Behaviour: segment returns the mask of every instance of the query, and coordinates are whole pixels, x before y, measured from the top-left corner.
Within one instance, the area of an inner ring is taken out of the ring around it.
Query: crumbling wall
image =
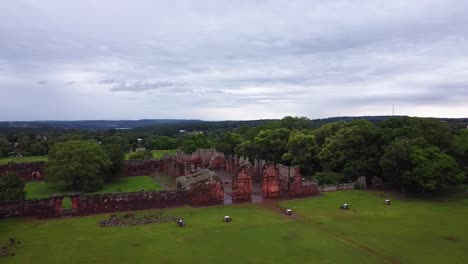
[[[31,181],[44,180],[44,176],[46,163],[44,162],[33,162],[31,163],[11,163],[3,165],[0,165],[0,176],[5,175],[10,172],[15,174],[19,177],[25,181]]]
[[[273,198],[280,197],[281,195],[281,185],[279,177],[279,173],[275,164],[271,162],[268,162],[264,167],[262,172],[263,184],[262,183],[263,197],[266,198]]]
[[[122,172],[122,176],[126,177],[133,176],[151,175],[152,174],[160,171],[161,169],[161,161],[159,160],[130,160],[124,162],[124,166]]]
[[[48,198],[32,200],[17,201],[9,202],[0,202],[0,218],[15,217],[31,216],[44,217],[50,217],[55,216],[56,201],[56,197],[52,197]]]
[[[324,192],[334,191],[343,190],[350,190],[355,189],[355,182],[351,182],[353,183],[348,183],[333,185],[323,185],[319,186],[319,191]]]
[[[189,175],[183,176],[177,178],[177,188],[180,190],[188,191],[191,197],[190,204],[196,206],[203,205],[216,204],[220,204],[224,202],[224,188],[221,181],[217,175],[213,172],[208,170],[201,170]]]
[[[241,165],[237,172],[234,176],[232,182],[232,201],[250,201],[252,193],[252,184],[251,167],[250,163],[245,163]]]
[[[204,183],[200,182],[195,184],[189,192],[190,196],[190,205],[195,206],[208,205],[223,204],[224,200],[224,188],[220,180]]]
[[[309,195],[315,195],[319,193],[319,186],[317,181],[313,180],[307,180],[302,178],[299,167],[291,167],[290,170],[290,179],[292,179],[292,182],[290,183],[289,196],[292,197],[297,197]]]
[[[162,208],[185,205],[189,203],[190,199],[189,194],[185,191],[155,191],[153,192],[142,192],[120,193],[110,194],[88,195],[82,195],[78,197],[78,202],[76,214],[79,215],[88,215],[100,213],[124,211]]]

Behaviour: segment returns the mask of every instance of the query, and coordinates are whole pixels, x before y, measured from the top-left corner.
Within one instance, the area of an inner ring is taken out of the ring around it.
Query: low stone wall
[[[5,175],[10,172],[15,174],[25,181],[31,181],[44,180],[45,167],[46,163],[44,162],[34,162],[30,163],[11,163],[3,165],[0,165],[0,176]]]
[[[55,215],[55,197],[50,198],[31,200],[12,202],[0,202],[0,218],[26,216],[47,217],[51,217]]]
[[[161,169],[161,161],[159,160],[130,160],[124,162],[124,166],[122,172],[122,176],[126,177],[135,176],[150,175],[154,173],[159,172]]]
[[[160,192],[144,192],[122,193],[111,194],[89,195],[84,195],[78,196],[77,208],[75,213],[78,215],[88,215],[101,213],[125,211],[150,209],[172,207],[185,205],[190,203],[190,197],[188,193],[183,191],[164,191]]]
[[[333,185],[323,185],[319,186],[319,191],[324,192],[334,191],[343,190],[350,190],[355,189],[355,187],[356,183],[354,182],[352,183],[348,183]]]

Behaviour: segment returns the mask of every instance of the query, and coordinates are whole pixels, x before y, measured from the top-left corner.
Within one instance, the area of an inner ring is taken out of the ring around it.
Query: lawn
[[[176,151],[176,149],[171,149],[173,150],[153,150],[151,151],[155,159],[159,159],[163,157],[166,153],[170,155],[174,155]],[[126,153],[125,155],[125,159],[128,160],[128,159],[131,154],[132,153]]]
[[[22,163],[41,162],[47,162],[48,160],[48,156],[24,156],[22,157],[10,157],[0,158],[0,165],[10,163],[8,162]]]
[[[164,215],[183,217],[187,226],[179,229],[174,223],[141,225],[126,227],[100,227],[97,221],[108,218],[109,214],[61,219],[44,220],[25,218],[0,220],[0,242],[5,241],[12,235],[22,243],[15,247],[16,256],[0,259],[2,263],[221,263],[468,263],[468,202],[466,198],[444,202],[392,199],[392,206],[383,206],[383,198],[376,193],[361,191],[344,191],[324,194],[324,196],[263,204],[246,204],[197,208],[184,207],[163,210]],[[278,207],[293,209],[293,217],[285,216]],[[346,211],[337,208],[345,201],[352,207]],[[221,222],[224,215],[230,215],[233,219],[232,223]],[[136,214],[154,214],[161,210],[148,210]]]
[[[160,190],[162,189],[152,177],[148,176],[137,176],[135,177],[122,177],[115,180],[111,182],[105,184],[102,190],[93,193],[93,194],[102,193],[129,192],[135,191],[139,191],[143,189],[147,191],[152,190]],[[53,188],[44,182],[27,182],[25,186],[26,196],[27,199],[33,199],[49,197],[50,195],[62,193],[67,193]]]

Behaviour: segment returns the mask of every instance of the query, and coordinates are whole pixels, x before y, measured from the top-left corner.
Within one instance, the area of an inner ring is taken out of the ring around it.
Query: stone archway
[[[74,215],[78,214],[79,202],[79,196],[77,195],[71,195],[69,196],[57,196],[53,197],[54,199],[54,214],[56,217],[60,217],[66,215]]]

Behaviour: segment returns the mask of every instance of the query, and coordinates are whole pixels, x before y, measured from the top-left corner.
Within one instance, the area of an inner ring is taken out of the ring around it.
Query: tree
[[[458,165],[453,158],[443,152],[436,146],[429,144],[423,137],[413,139],[403,138],[395,140],[386,150],[379,163],[382,168],[383,176],[385,180],[410,191],[425,192],[439,191],[442,187],[449,185],[455,185],[462,182],[464,176]]]
[[[205,148],[210,148],[212,147],[212,143],[209,137],[204,133],[199,133],[185,137],[181,145],[181,149],[186,153],[191,153],[195,151],[200,148],[204,149]]]
[[[452,145],[454,133],[453,129],[447,124],[436,119],[428,118],[400,117],[397,117],[386,120],[378,125],[384,130],[384,141],[388,144],[399,138],[416,138],[423,137],[429,143],[438,147],[443,151],[448,150]]]
[[[344,127],[340,129],[332,136],[327,138],[320,151],[318,157],[323,168],[330,171],[343,174],[345,180],[352,181],[361,176],[365,176],[369,179],[373,176],[380,174],[380,168],[378,162],[382,154],[381,147],[382,135],[372,123],[363,120],[361,121],[354,121],[349,123]]]
[[[269,130],[263,130],[255,137],[254,142],[257,147],[258,155],[260,158],[264,159],[278,163],[281,161],[283,155],[286,151],[286,144],[287,146],[290,130],[283,128],[278,129]]]
[[[120,136],[114,135],[113,136],[107,137],[106,137],[102,140],[102,144],[105,145],[109,145],[114,144],[119,145],[121,149],[125,152],[129,149],[130,145],[128,139],[125,138]]]
[[[149,150],[146,150],[142,151],[138,151],[131,153],[128,159],[131,160],[139,160],[152,159],[154,158],[153,153]]]
[[[224,135],[220,137],[219,137],[215,143],[215,149],[226,154],[231,154],[235,153],[235,150],[237,146],[241,144],[244,140],[242,136],[236,133],[228,133]]]
[[[312,121],[306,117],[297,117],[287,116],[285,117],[279,121],[281,129],[282,128],[286,128],[290,130],[310,129],[312,126]]]
[[[70,190],[88,192],[96,191],[102,188],[104,177],[111,165],[111,161],[104,151],[96,142],[90,141],[77,141],[74,140],[55,144],[51,149],[49,153],[49,159],[46,172],[47,177],[46,179],[48,183],[64,190]]]
[[[319,166],[318,160],[316,159],[316,155],[318,151],[318,147],[314,135],[309,135],[299,131],[293,131],[289,137],[286,147],[287,152],[283,154],[282,159],[286,164],[296,165],[300,167],[303,174],[313,174],[313,172],[317,171]]]
[[[257,147],[255,143],[250,140],[246,140],[234,148],[234,152],[239,155],[246,157],[255,158],[259,158],[258,156]]]
[[[155,137],[150,137],[145,139],[144,146],[145,148],[150,149],[157,150],[161,150],[174,149],[178,147],[176,139],[171,137],[165,136],[153,136]]]
[[[8,173],[7,175],[3,176],[0,177],[0,201],[11,201],[24,200],[25,196],[24,186],[26,185],[24,183],[16,174],[12,173]]]
[[[125,155],[125,151],[122,145],[120,144],[110,143],[112,144],[105,144],[102,146],[105,152],[109,158],[111,163],[109,167],[108,171],[105,176],[105,180],[110,180],[115,178],[119,176],[122,170],[124,163]]]
[[[465,172],[465,174],[468,174],[468,129],[464,129],[460,135],[455,136],[453,143],[452,150],[453,155]]]
[[[6,138],[0,137],[0,157],[7,157],[9,155],[11,147],[9,142]]]

